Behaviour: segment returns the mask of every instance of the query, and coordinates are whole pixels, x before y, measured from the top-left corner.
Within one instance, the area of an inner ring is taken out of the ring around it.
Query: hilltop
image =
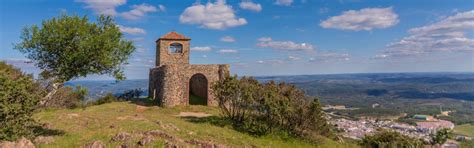
[[[141,103],[123,102],[116,102],[84,108],[70,109],[45,110],[35,114],[34,118],[48,127],[54,139],[52,143],[48,144],[40,144],[39,147],[79,147],[97,140],[101,141],[108,147],[113,147],[124,144],[133,146],[144,139],[148,133],[159,132],[159,136],[152,137],[155,140],[146,146],[160,146],[173,144],[182,145],[211,144],[218,146],[241,147],[350,147],[357,147],[357,145],[349,143],[342,144],[322,137],[318,144],[283,135],[270,135],[259,137],[252,136],[235,130],[231,127],[216,122],[219,114],[218,108],[214,107],[200,106],[183,106],[172,108],[164,108],[156,106],[148,106]],[[117,140],[127,136],[125,135],[130,135],[129,142]],[[116,141],[112,140],[114,137]]]

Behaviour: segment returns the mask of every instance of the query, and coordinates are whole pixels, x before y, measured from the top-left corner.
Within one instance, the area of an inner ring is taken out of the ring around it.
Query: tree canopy
[[[63,13],[61,16],[43,21],[41,26],[33,25],[29,27],[25,27],[21,36],[21,42],[16,44],[14,48],[27,55],[27,58],[31,59],[37,67],[43,70],[41,76],[54,80],[54,82],[61,83],[80,77],[84,77],[90,74],[107,74],[119,80],[125,79],[123,71],[122,65],[126,63],[130,55],[135,49],[133,42],[123,38],[123,35],[111,17],[101,15],[96,22],[90,22],[87,16],[81,17],[77,15],[68,16]]]

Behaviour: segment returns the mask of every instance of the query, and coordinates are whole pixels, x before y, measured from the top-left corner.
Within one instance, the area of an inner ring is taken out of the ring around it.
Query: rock
[[[162,125],[162,122],[160,120],[156,120],[155,123],[159,125]]]
[[[52,124],[47,122],[42,124],[42,128],[47,129],[51,129],[52,128]]]
[[[144,146],[153,142],[154,140],[154,138],[150,136],[146,136],[142,138],[138,143],[140,146]]]
[[[195,133],[191,131],[187,133],[189,134],[187,135],[194,135]]]
[[[95,140],[97,141],[94,141],[85,145],[84,147],[87,148],[105,148],[105,144],[101,141],[99,140]]]
[[[194,139],[191,140],[186,141],[186,143],[193,145],[197,145],[198,147],[205,148],[225,148],[226,146],[222,144],[216,144],[210,141],[202,141]]]
[[[122,143],[121,145],[117,145],[116,148],[132,148],[131,144],[129,143]]]
[[[67,113],[67,118],[71,119],[75,118],[80,117],[80,115],[76,113],[69,113],[68,115]]]
[[[113,124],[109,126],[109,128],[113,128],[117,127]]]
[[[195,139],[191,139],[193,140],[186,141],[186,143],[199,146],[200,147],[208,148],[212,148],[214,144],[210,142],[204,141],[200,141]]]
[[[171,129],[176,131],[180,131],[180,129],[174,125],[172,124],[166,124],[161,126],[163,127],[161,128],[167,129]]]
[[[121,132],[119,133],[112,138],[112,141],[127,141],[131,139],[131,135],[129,133],[123,132]]]
[[[184,142],[184,140],[169,134],[163,132],[158,130],[150,130],[152,131],[148,131],[143,134],[153,136],[160,137],[169,141],[176,142],[180,142],[180,143]]]
[[[165,141],[164,146],[164,148],[177,148],[180,146],[178,144],[167,141]]]
[[[8,141],[4,141],[0,143],[0,148],[15,148],[16,144],[15,142]]]
[[[39,136],[35,138],[34,141],[36,144],[49,144],[54,142],[54,138],[51,136]]]
[[[19,139],[15,142],[5,141],[0,143],[1,148],[35,148],[35,145],[29,140],[23,137]]]
[[[226,148],[227,146],[223,144],[214,144],[214,148]]]

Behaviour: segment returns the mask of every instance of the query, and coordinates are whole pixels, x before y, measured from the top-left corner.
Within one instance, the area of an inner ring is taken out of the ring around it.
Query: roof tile
[[[189,40],[191,39],[187,37],[176,32],[172,31],[173,32],[170,32],[160,37],[159,39],[169,39],[184,40]]]

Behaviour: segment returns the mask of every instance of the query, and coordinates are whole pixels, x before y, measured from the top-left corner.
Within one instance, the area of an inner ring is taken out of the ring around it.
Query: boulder
[[[99,140],[95,140],[97,141],[94,141],[85,145],[84,147],[87,148],[105,148],[105,144],[101,141]]]
[[[34,141],[36,144],[49,144],[54,142],[54,138],[51,136],[39,136],[35,138]]]
[[[138,143],[138,145],[143,146],[144,146],[151,143],[155,140],[152,136],[146,136],[142,138]]]
[[[127,141],[131,139],[131,134],[124,132],[120,132],[111,139],[113,141]]]
[[[1,148],[35,148],[35,145],[29,140],[23,137],[19,139],[15,142],[13,142],[5,141],[0,143]]]
[[[0,143],[0,148],[15,148],[16,144],[15,142],[7,141],[3,141],[1,142]]]

